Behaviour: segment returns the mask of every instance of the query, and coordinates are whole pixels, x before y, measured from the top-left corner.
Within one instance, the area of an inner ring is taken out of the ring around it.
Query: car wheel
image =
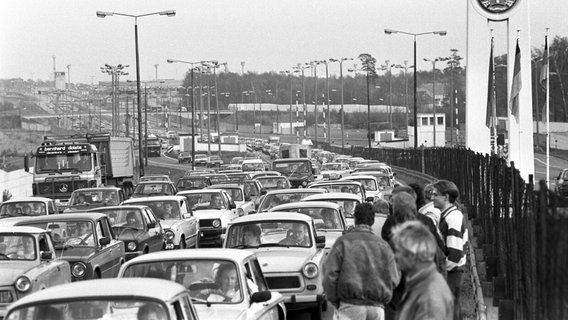
[[[182,239],[181,237],[179,248],[182,249],[186,249],[187,247],[185,240],[185,239],[182,235]]]

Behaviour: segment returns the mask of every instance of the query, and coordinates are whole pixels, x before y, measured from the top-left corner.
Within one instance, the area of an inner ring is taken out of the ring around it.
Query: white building
[[[444,147],[446,144],[446,128],[445,113],[436,113],[436,125],[434,126],[434,113],[418,113],[417,115],[418,131],[418,146],[431,147]],[[409,126],[408,129],[409,141],[414,141],[414,127]],[[433,136],[435,131],[435,137]]]

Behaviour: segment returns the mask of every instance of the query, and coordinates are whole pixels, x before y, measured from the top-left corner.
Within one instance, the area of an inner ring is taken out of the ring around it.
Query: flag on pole
[[[520,66],[521,58],[521,53],[518,38],[517,40],[515,56],[514,69],[510,100],[509,103],[511,114],[517,119],[519,115],[519,97],[520,91],[522,87],[521,76],[521,64]]]
[[[486,116],[486,125],[489,129],[494,126],[494,122],[493,111],[496,107],[495,95],[494,74],[494,64],[493,45],[494,47],[493,40],[493,36],[491,40],[491,45],[489,65],[488,91],[487,103]]]

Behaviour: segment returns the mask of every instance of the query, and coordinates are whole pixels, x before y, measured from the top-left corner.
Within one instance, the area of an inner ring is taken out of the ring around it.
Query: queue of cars
[[[55,318],[86,319],[114,319],[133,318],[141,313],[154,312],[170,319],[285,319],[288,310],[306,309],[313,319],[319,319],[328,307],[321,277],[321,268],[332,245],[353,223],[353,209],[357,203],[386,198],[395,176],[386,164],[374,162],[366,163],[358,168],[351,167],[352,157],[331,157],[326,168],[331,172],[320,174],[319,163],[310,159],[281,159],[274,161],[273,171],[268,171],[265,160],[237,159],[231,164],[242,169],[190,171],[175,183],[166,175],[148,176],[136,186],[130,200],[119,187],[87,188],[76,190],[65,213],[60,215],[51,199],[35,198],[6,201],[0,205],[0,269],[13,270],[0,278],[0,319],[36,319],[40,308],[43,315],[58,314]],[[157,278],[163,280],[109,279],[96,283],[81,281],[82,279],[117,278]],[[26,263],[26,269],[18,269],[14,265]],[[387,186],[381,182],[381,177],[387,180]],[[42,293],[30,294],[45,289]]]

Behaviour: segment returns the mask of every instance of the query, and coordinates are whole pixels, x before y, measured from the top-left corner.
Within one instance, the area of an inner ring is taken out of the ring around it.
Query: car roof
[[[26,224],[29,222],[50,221],[69,220],[97,220],[106,216],[105,214],[98,212],[88,212],[84,211],[82,212],[78,212],[58,214],[46,215],[27,217],[15,223],[18,225],[21,224]]]
[[[366,174],[358,174],[354,176],[353,175],[341,178],[340,181],[346,180],[361,179],[369,179],[376,180],[376,176],[374,176]],[[386,177],[388,177],[388,175],[386,174],[382,174]]]
[[[293,208],[317,207],[324,208],[337,209],[342,206],[335,203],[330,202],[326,201],[311,201],[306,203],[302,201],[300,202],[295,202],[283,204],[281,204],[270,209],[268,210],[271,211],[276,211],[288,209]]]
[[[149,207],[145,205],[133,205],[128,204],[124,205],[120,205],[106,206],[90,209],[86,211],[91,212],[97,212],[97,210],[101,211],[114,210],[118,209],[122,210],[126,210],[137,209],[142,210]]]
[[[122,188],[109,186],[110,187],[98,187],[82,188],[74,190],[73,192],[84,191],[106,191],[111,190],[116,191],[123,190],[121,189]]]
[[[326,193],[327,191],[326,189],[320,188],[295,188],[293,189],[277,189],[268,191],[266,195],[281,194],[290,194],[294,193],[295,194],[306,193],[315,194],[322,193]]]
[[[142,202],[155,202],[168,200],[185,201],[186,199],[187,198],[177,195],[169,195],[165,196],[160,196],[146,197],[132,198],[124,201],[123,204],[137,203]]]
[[[217,184],[207,187],[208,191],[210,189],[216,189],[233,188],[237,188],[241,189],[245,188],[241,185],[236,183],[233,183],[229,184]]]
[[[351,193],[339,192],[332,192],[328,193],[324,193],[311,195],[306,197],[301,200],[304,201],[315,201],[336,200],[356,200],[360,202],[361,201],[361,197],[362,196]]]
[[[155,299],[164,301],[168,301],[187,290],[183,285],[168,280],[149,278],[111,278],[109,279],[100,279],[92,281],[79,281],[51,287],[44,290],[38,291],[31,295],[26,296],[18,300],[11,305],[9,309],[12,309],[36,302],[49,301],[62,301],[79,300],[83,297],[116,297],[121,297],[130,298],[137,297]]]
[[[175,195],[180,196],[188,194],[192,194],[211,193],[219,193],[223,191],[222,189],[214,188],[203,188],[205,189],[191,190],[186,190],[180,191]],[[217,186],[216,184],[215,187]]]
[[[299,162],[312,161],[308,158],[286,158],[282,159],[277,159],[273,161],[273,163],[288,162]]]
[[[173,182],[169,180],[153,180],[151,181],[141,181],[137,184],[139,185],[150,184],[169,184]]]
[[[390,175],[380,171],[363,171],[359,172],[353,172],[352,175],[361,176],[367,176],[372,174],[374,176],[378,176],[389,177],[390,179]]]
[[[4,234],[9,233],[23,233],[34,234],[45,233],[46,231],[45,229],[37,228],[39,227],[23,226],[0,226],[0,233]]]
[[[38,202],[53,201],[52,199],[44,197],[20,197],[16,198],[13,198],[9,200],[4,201],[0,204],[4,204],[22,202],[34,201]]]
[[[252,251],[239,249],[217,248],[206,248],[208,249],[198,248],[199,249],[183,250],[173,250],[159,251],[139,256],[129,261],[127,264],[131,264],[144,262],[173,260],[186,259],[201,259],[205,258],[218,259],[226,259],[238,262],[256,254]]]
[[[303,214],[291,212],[263,212],[261,213],[255,214],[239,217],[233,220],[231,224],[239,223],[252,222],[274,220],[298,220],[307,222],[311,222],[313,220],[310,216]]]
[[[141,177],[142,178],[146,178],[161,177],[165,177],[169,178],[169,175],[165,174],[148,174]]]
[[[335,180],[333,181],[316,181],[310,184],[310,186],[326,185],[343,184],[351,184],[363,186],[362,185],[361,183],[357,181],[345,180]]]

